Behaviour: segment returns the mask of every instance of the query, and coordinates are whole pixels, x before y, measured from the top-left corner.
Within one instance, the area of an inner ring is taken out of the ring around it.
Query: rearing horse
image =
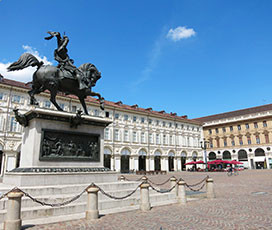
[[[43,62],[39,62],[37,58],[31,54],[27,53],[23,53],[17,62],[12,63],[8,68],[8,71],[12,71],[19,70],[32,66],[32,67],[37,66],[37,70],[33,73],[32,88],[28,93],[30,96],[30,104],[34,105],[38,105],[38,103],[34,96],[35,95],[45,91],[46,90],[50,90],[50,100],[59,111],[63,111],[63,109],[57,104],[56,100],[56,96],[58,92],[62,92],[68,95],[69,94],[76,95],[79,99],[86,115],[88,113],[85,102],[85,98],[88,96],[97,96],[100,102],[100,108],[104,111],[104,98],[98,93],[92,92],[91,88],[95,86],[97,80],[101,78],[101,74],[93,64],[89,63],[82,64],[78,69],[82,72],[85,78],[86,83],[88,87],[80,90],[78,82],[69,71],[62,70],[54,66],[47,65],[43,65]]]

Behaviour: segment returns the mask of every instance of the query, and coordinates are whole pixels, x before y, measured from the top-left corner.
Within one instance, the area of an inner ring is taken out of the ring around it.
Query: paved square
[[[155,230],[200,229],[205,229],[209,230],[216,229],[229,229],[236,230],[243,229],[248,230],[259,229],[272,230],[272,170],[248,170],[240,172],[238,176],[234,176],[228,177],[225,172],[208,173],[202,172],[191,172],[169,173],[165,175],[148,176],[152,181],[157,183],[165,181],[171,176],[182,177],[188,184],[192,184],[201,180],[207,175],[214,179],[216,199],[210,200],[204,199],[190,202],[184,206],[174,205],[163,206],[152,208],[150,212],[133,211],[122,213],[106,215],[95,221],[78,220],[46,225],[42,225],[26,228],[30,230],[44,229],[42,230],[59,230],[63,229],[72,230],[83,230],[87,229],[96,230]],[[125,176],[131,179],[141,177],[134,175]],[[169,188],[169,183],[163,187]]]

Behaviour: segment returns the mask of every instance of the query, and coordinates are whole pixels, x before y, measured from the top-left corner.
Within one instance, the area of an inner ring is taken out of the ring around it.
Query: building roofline
[[[211,115],[203,117],[192,119],[194,120],[202,122],[206,122],[210,121],[217,120],[234,117],[245,115],[252,114],[260,112],[268,111],[272,110],[272,104],[266,104],[264,105],[258,106],[242,109],[228,112]]]
[[[169,118],[175,120],[179,122],[183,122],[198,125],[202,125],[202,121],[198,121],[197,119],[187,119],[186,116],[177,116],[176,113],[167,113],[160,111],[155,111],[150,108],[145,109],[137,106],[133,105],[132,106],[124,104],[120,101],[116,102],[113,102],[105,100],[105,107],[108,107],[117,108],[121,110],[128,110],[131,112],[135,112],[142,113],[146,115],[151,115],[162,118],[169,119]],[[22,88],[26,90],[30,90],[31,88],[29,84],[5,78],[1,78],[0,83],[8,86]],[[88,96],[86,99],[87,102],[96,103],[94,104],[99,104],[99,103],[98,99]],[[59,92],[58,96],[67,98],[74,99],[78,100],[76,96],[72,95],[65,95]]]

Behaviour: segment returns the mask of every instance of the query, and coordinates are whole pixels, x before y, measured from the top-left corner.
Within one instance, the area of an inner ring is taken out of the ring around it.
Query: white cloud
[[[185,27],[180,26],[174,29],[170,29],[167,35],[167,39],[168,38],[174,41],[180,41],[178,40],[189,38],[195,35],[197,33],[193,30],[195,29],[189,28],[187,28]]]
[[[7,68],[11,63],[12,62],[4,63],[0,62],[0,73],[3,77],[23,82],[28,82],[32,81],[32,77],[33,73],[38,69],[35,67],[29,67],[25,69],[17,71],[8,72],[7,69]],[[49,65],[53,64],[44,56],[41,56],[37,50],[27,45],[23,45],[23,49],[27,52],[33,54],[39,61],[43,61],[45,65]]]

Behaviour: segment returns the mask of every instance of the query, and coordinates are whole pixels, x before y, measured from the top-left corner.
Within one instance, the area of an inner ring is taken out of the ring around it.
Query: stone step
[[[81,184],[77,185],[67,185],[51,186],[47,186],[27,187],[18,187],[27,193],[34,197],[37,196],[44,195],[65,194],[78,194],[89,186],[89,184]],[[111,191],[125,189],[134,189],[141,183],[139,182],[111,182],[107,183],[95,183],[105,191]],[[9,191],[13,187],[0,187],[0,195],[5,193]]]
[[[61,207],[36,206],[34,207],[22,207],[21,214],[22,220],[28,220],[35,219],[53,217],[81,213],[85,212],[87,203],[86,201],[84,202],[76,203],[72,203],[68,205]],[[114,209],[122,207],[122,208],[136,206],[134,205],[139,205],[140,201],[140,196],[136,197],[130,197],[126,199],[122,200],[99,200],[99,204],[98,207],[101,211]],[[150,201],[151,205],[156,205],[156,203],[173,201],[171,202],[176,203],[175,194],[171,193],[166,193],[162,194],[158,193],[156,194],[150,194]],[[3,222],[5,220],[6,210],[0,210],[0,222]]]

